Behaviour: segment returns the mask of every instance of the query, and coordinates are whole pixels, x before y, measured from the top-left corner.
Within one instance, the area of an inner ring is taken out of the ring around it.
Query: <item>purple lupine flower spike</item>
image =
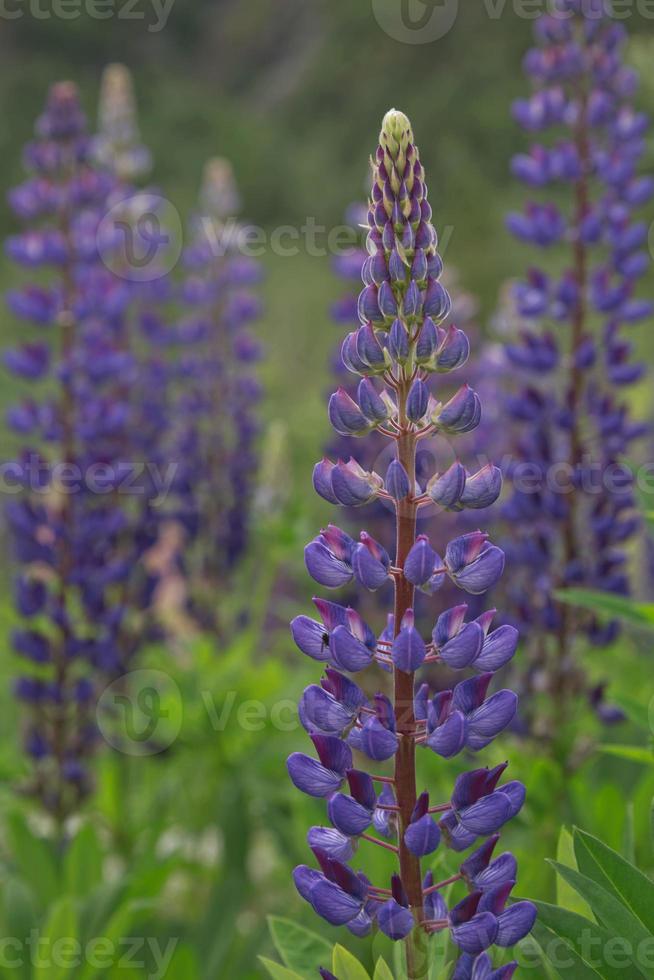
[[[192,544],[189,563],[196,610],[203,621],[223,629],[213,598],[217,587],[222,589],[247,547],[258,466],[256,446],[259,429],[257,409],[262,393],[256,371],[262,349],[251,328],[262,310],[255,289],[262,277],[257,261],[240,253],[241,231],[236,219],[240,204],[235,176],[229,161],[215,157],[206,163],[196,211],[190,223],[190,243],[182,255],[187,272],[180,299],[190,310],[177,329],[186,346],[179,368],[183,388],[176,410],[178,415],[177,458],[182,461],[178,480],[186,489],[181,517]],[[317,467],[314,475],[316,490],[332,502],[339,498],[332,486],[331,466]],[[357,473],[344,472],[345,493],[359,503],[374,492],[362,487]]]
[[[124,672],[139,643],[131,622],[147,610],[149,599],[136,580],[148,577],[139,561],[153,541],[152,528],[133,518],[137,509],[118,489],[133,464],[138,425],[128,391],[142,388],[141,364],[128,343],[127,312],[133,285],[111,272],[120,244],[103,231],[108,209],[131,194],[115,173],[95,166],[91,143],[75,85],[67,81],[53,85],[24,158],[31,175],[9,197],[21,229],[6,242],[9,255],[23,266],[40,268],[40,284],[13,289],[7,299],[12,312],[41,332],[48,327],[48,340],[28,341],[5,357],[6,366],[25,383],[48,382],[9,413],[10,426],[31,443],[17,462],[23,471],[23,487],[6,511],[20,572],[16,584],[16,606],[29,625],[15,630],[12,643],[24,662],[24,676],[16,683],[16,693],[26,708],[26,746],[35,770],[28,788],[57,823],[60,831],[92,789],[91,761],[98,742],[95,708],[98,695],[110,680]],[[28,470],[36,460],[39,471]]]
[[[364,503],[380,494],[394,507],[399,534],[392,557],[378,538],[364,530],[356,537],[331,524],[306,547],[305,560],[310,575],[326,588],[357,584],[384,597],[387,584],[394,584],[394,603],[379,637],[357,612],[334,602],[315,600],[322,622],[300,615],[291,624],[295,642],[306,655],[327,665],[325,679],[304,690],[299,714],[316,747],[317,757],[294,752],[287,764],[293,783],[307,794],[325,798],[330,827],[311,829],[308,836],[320,869],[302,866],[293,872],[299,893],[331,924],[345,924],[356,935],[366,935],[374,921],[391,940],[406,942],[407,974],[414,980],[425,975],[417,955],[416,930],[448,930],[465,955],[479,957],[492,945],[516,941],[530,930],[536,910],[530,903],[507,904],[517,868],[510,854],[492,861],[492,847],[484,851],[479,838],[490,837],[495,846],[499,829],[520,811],[526,794],[521,782],[501,782],[506,765],[464,773],[457,779],[450,801],[431,806],[428,792],[416,793],[416,749],[423,748],[449,758],[467,748],[479,752],[513,720],[517,698],[510,690],[492,691],[493,672],[512,658],[518,641],[512,626],[491,631],[494,610],[468,619],[466,604],[439,610],[431,639],[426,641],[414,613],[418,589],[432,598],[446,583],[477,596],[494,586],[504,569],[504,555],[480,529],[453,538],[440,556],[426,535],[416,535],[419,510],[437,500],[445,510],[481,509],[497,498],[502,480],[491,464],[471,474],[458,462],[423,486],[417,479],[416,449],[423,434],[471,432],[480,420],[480,399],[467,385],[439,401],[433,390],[433,376],[453,371],[468,358],[469,344],[460,330],[441,326],[452,305],[439,277],[442,271],[422,167],[407,117],[393,109],[385,118],[374,160],[367,257],[362,263],[363,289],[357,307],[360,324],[343,345],[343,365],[362,379],[356,389],[343,385],[330,399],[329,416],[338,434],[390,439],[395,451],[381,482],[361,466],[325,458],[314,470],[315,490],[331,503]],[[368,843],[390,850],[400,863],[389,890],[350,868],[350,862],[363,860]],[[443,846],[459,852],[478,845],[452,880],[437,884],[421,863]],[[474,675],[436,694],[415,679],[422,666],[442,663],[452,670],[474,669]],[[393,675],[393,695],[367,692],[364,679],[350,680],[341,671],[361,672],[374,663]],[[470,896],[449,909],[438,889],[456,881],[468,886]],[[371,774],[353,764],[353,750],[377,763],[392,762],[392,775]],[[472,971],[485,969],[486,960],[470,961]]]
[[[509,229],[521,240],[556,253],[550,268],[534,267],[512,288],[508,303],[512,337],[503,352],[503,389],[510,389],[505,409],[515,428],[506,477],[511,492],[502,509],[510,536],[510,558],[517,571],[511,590],[511,615],[526,637],[532,637],[541,692],[545,681],[555,713],[543,718],[535,699],[523,722],[556,741],[579,698],[586,698],[600,717],[613,717],[575,657],[575,638],[584,632],[595,646],[613,642],[619,626],[562,606],[554,591],[574,586],[626,595],[631,589],[628,545],[639,529],[632,473],[623,463],[634,455],[634,442],[646,429],[631,417],[622,392],[641,378],[645,366],[636,361],[626,333],[653,314],[654,303],[638,295],[638,285],[648,266],[646,225],[633,214],[654,195],[654,177],[638,173],[649,120],[633,108],[638,76],[624,63],[625,26],[612,18],[609,3],[563,0],[554,11],[535,20],[536,45],[524,60],[532,94],[514,105],[514,117],[528,133],[538,132],[538,144],[514,158],[512,173],[528,187],[529,202],[524,213],[509,216]],[[531,200],[555,192],[561,208]],[[534,688],[527,676],[524,688]]]

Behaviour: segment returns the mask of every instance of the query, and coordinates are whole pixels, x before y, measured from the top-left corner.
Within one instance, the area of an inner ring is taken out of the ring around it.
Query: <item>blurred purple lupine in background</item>
[[[582,632],[597,646],[614,641],[618,623],[604,623],[557,601],[556,589],[579,586],[624,595],[629,594],[629,546],[639,526],[629,461],[634,440],[646,433],[646,426],[632,419],[624,389],[642,379],[646,367],[634,359],[629,330],[652,315],[654,304],[637,296],[637,284],[648,268],[647,225],[632,214],[654,194],[654,178],[637,174],[648,120],[633,108],[637,74],[623,63],[625,28],[609,18],[604,0],[565,0],[556,14],[541,16],[535,23],[536,44],[523,63],[533,88],[531,95],[514,103],[514,117],[524,130],[538,138],[529,151],[513,158],[512,173],[534,192],[542,189],[558,202],[529,200],[523,212],[509,215],[508,228],[520,241],[553,254],[549,270],[534,266],[513,289],[511,299],[520,322],[519,336],[507,343],[502,371],[507,413],[515,425],[505,470],[511,492],[502,510],[512,537],[507,552],[516,573],[510,584],[511,612],[530,644],[531,678],[550,698],[545,707],[549,719],[533,717],[539,735],[555,736],[569,715],[569,704],[586,696],[604,721],[619,720],[620,712],[608,704],[589,681],[575,653]],[[548,129],[555,135],[547,144],[539,140]]]
[[[298,866],[293,875],[298,892],[332,925],[346,925],[357,936],[367,935],[375,923],[391,940],[405,940],[408,977],[427,976],[423,937],[447,929],[461,952],[456,977],[468,977],[487,969],[489,946],[511,947],[531,930],[536,910],[529,901],[506,905],[516,878],[516,862],[509,853],[492,860],[500,828],[520,811],[526,794],[521,782],[499,783],[507,765],[461,773],[447,802],[431,804],[428,792],[417,792],[416,747],[426,748],[446,759],[487,746],[514,718],[518,698],[508,689],[487,695],[494,673],[516,653],[517,631],[508,625],[492,631],[493,611],[468,619],[466,604],[442,609],[427,643],[414,623],[416,589],[432,596],[449,579],[462,591],[477,597],[494,586],[504,569],[504,554],[479,530],[451,539],[440,558],[426,535],[417,535],[418,511],[434,504],[443,509],[485,508],[498,498],[502,484],[498,469],[490,465],[473,474],[457,461],[427,481],[415,471],[419,443],[437,432],[448,438],[476,429],[482,411],[477,394],[465,384],[443,403],[430,391],[430,376],[447,374],[465,364],[470,348],[463,330],[443,326],[452,304],[440,281],[442,270],[422,166],[407,117],[394,109],[385,116],[374,161],[363,291],[358,302],[360,325],[346,336],[342,349],[343,364],[361,379],[353,397],[342,386],[329,399],[329,418],[336,432],[343,437],[384,436],[395,449],[383,475],[355,464],[324,459],[314,469],[314,489],[330,503],[350,507],[384,499],[396,513],[395,556],[365,530],[357,539],[331,524],[304,550],[307,569],[318,584],[335,589],[355,582],[372,593],[393,583],[394,608],[379,636],[356,610],[321,598],[314,599],[320,620],[301,615],[292,622],[293,638],[302,652],[326,666],[321,684],[307,687],[300,702],[300,719],[311,737],[317,757],[296,752],[287,761],[294,786],[311,796],[325,799],[331,827],[312,827],[307,838],[319,867]],[[356,852],[371,843],[393,854],[399,864],[388,889],[349,867]],[[459,854],[476,844],[480,837],[489,838],[447,879],[438,882],[420,863],[442,845]],[[432,696],[429,684],[416,685],[416,671],[432,663],[467,672],[464,680]],[[347,675],[377,666],[393,675],[392,699],[381,690],[372,696]],[[393,761],[393,776],[358,769],[355,751],[374,764]],[[448,909],[442,890],[460,880],[469,894]]]
[[[30,789],[61,826],[92,788],[89,762],[96,740],[94,709],[98,686],[123,670],[122,632],[128,612],[125,599],[133,570],[132,553],[122,553],[122,535],[129,522],[129,497],[121,493],[131,474],[131,459],[124,454],[129,443],[130,409],[122,394],[137,376],[137,366],[122,337],[131,288],[109,270],[100,257],[119,247],[102,221],[116,184],[112,174],[93,165],[86,123],[74,84],[65,81],[51,87],[45,109],[37,122],[35,140],[27,146],[24,159],[31,176],[10,194],[10,203],[23,228],[6,242],[10,258],[33,271],[39,285],[28,282],[11,290],[7,298],[11,312],[36,326],[42,337],[5,353],[5,365],[33,391],[9,412],[9,426],[28,444],[15,464],[20,493],[8,503],[8,519],[21,572],[16,580],[16,603],[26,625],[13,633],[14,648],[27,664],[15,691],[26,706],[25,746],[34,764]]]
[[[260,345],[248,327],[260,315],[260,302],[252,289],[261,279],[260,265],[242,253],[239,246],[243,228],[235,221],[240,204],[231,164],[217,157],[206,164],[198,210],[191,223],[192,240],[183,257],[188,273],[183,290],[183,303],[191,309],[180,325],[187,349],[180,363],[181,391],[179,409],[181,421],[178,450],[185,477],[186,497],[183,518],[191,543],[187,560],[194,611],[207,626],[221,619],[215,603],[216,589],[224,589],[227,577],[247,547],[252,498],[256,485],[258,462],[256,443],[259,427],[256,409],[262,393],[254,368],[261,355]]]

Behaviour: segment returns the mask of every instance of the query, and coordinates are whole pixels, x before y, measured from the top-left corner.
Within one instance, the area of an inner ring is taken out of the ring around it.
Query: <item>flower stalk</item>
[[[303,865],[293,871],[297,890],[325,920],[363,937],[376,926],[394,941],[404,941],[409,980],[425,978],[428,967],[428,936],[446,927],[462,952],[455,980],[467,980],[490,963],[485,950],[494,944],[510,947],[530,930],[536,911],[529,901],[506,905],[517,871],[511,854],[490,862],[498,830],[522,808],[526,791],[518,781],[498,785],[506,766],[462,773],[448,802],[431,806],[428,792],[419,792],[416,749],[429,750],[444,758],[486,747],[514,718],[517,700],[510,690],[487,695],[494,674],[515,652],[518,634],[509,626],[490,631],[494,610],[466,622],[467,605],[440,611],[429,642],[422,637],[413,612],[420,593],[433,597],[448,579],[468,595],[483,595],[502,575],[505,555],[479,530],[450,540],[442,559],[417,527],[419,507],[425,498],[443,510],[487,508],[501,492],[500,472],[491,464],[472,474],[458,461],[420,486],[416,463],[418,439],[426,430],[453,437],[478,426],[481,410],[477,394],[465,384],[449,399],[439,401],[429,388],[434,375],[450,373],[465,364],[470,346],[461,329],[440,326],[450,312],[451,300],[440,280],[442,270],[422,166],[407,116],[393,109],[385,116],[373,165],[366,261],[362,273],[364,287],[358,302],[360,326],[346,337],[342,350],[343,366],[362,379],[351,395],[343,386],[329,398],[329,418],[338,435],[349,437],[385,434],[395,448],[385,475],[365,471],[356,461],[322,459],[314,469],[314,488],[326,501],[348,507],[391,499],[395,514],[395,556],[363,530],[357,541],[332,524],[304,549],[307,570],[319,584],[334,589],[353,583],[382,596],[392,584],[394,602],[385,627],[378,636],[357,610],[320,598],[313,599],[321,620],[298,615],[290,627],[299,650],[326,666],[322,681],[304,690],[299,716],[313,743],[318,758],[297,752],[288,758],[288,772],[297,789],[326,801],[330,826],[311,827],[307,838],[320,870]],[[442,844],[457,853],[472,847],[480,836],[489,838],[440,887],[463,881],[470,894],[449,909],[424,862]],[[372,886],[364,872],[350,868],[361,841],[382,842],[398,859],[390,890]],[[423,664],[437,660],[453,669],[477,672],[453,687],[433,693],[416,679]],[[393,675],[393,698],[380,691],[372,696],[349,676],[374,665]],[[374,762],[393,765],[393,775],[379,778],[356,766],[354,752]],[[509,977],[515,968],[512,964],[500,975]]]

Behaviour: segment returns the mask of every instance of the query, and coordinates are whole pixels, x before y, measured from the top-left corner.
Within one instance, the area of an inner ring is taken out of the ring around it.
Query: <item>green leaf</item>
[[[61,899],[53,905],[45,924],[39,935],[39,949],[42,949],[42,954],[34,964],[33,975],[34,980],[61,980],[72,977],[79,966],[81,954],[77,934],[77,921],[73,899],[67,896]],[[76,944],[76,949],[71,949],[71,944]]]
[[[598,746],[597,751],[633,762],[650,766],[654,765],[654,753],[651,749],[641,746],[621,745],[610,744]]]
[[[537,926],[550,930],[563,941],[571,951],[570,959],[577,965],[581,964],[593,972],[574,972],[571,967],[566,973],[556,964],[557,948],[561,957],[560,947],[549,948],[541,943],[536,931],[536,938],[546,954],[561,976],[575,980],[585,980],[596,975],[606,980],[626,980],[624,969],[597,962],[598,952],[606,949],[612,938],[611,933],[584,917],[549,904],[535,901],[538,912]]]
[[[582,960],[580,955],[561,937],[553,930],[545,926],[538,918],[532,930],[531,936],[542,950],[544,955],[556,969],[556,975],[566,980],[597,980],[603,976]],[[565,950],[561,951],[561,944],[565,944]]]
[[[615,936],[618,936],[629,944],[629,949],[636,953],[640,944],[652,941],[652,936],[642,924],[621,902],[615,895],[608,892],[594,880],[574,870],[550,861],[559,874],[588,901],[597,920]],[[632,960],[635,970],[638,964]]]
[[[85,897],[102,881],[103,867],[103,854],[95,830],[90,824],[86,824],[80,830],[73,840],[66,856],[64,871],[66,890],[68,894],[78,897]]]
[[[383,958],[380,957],[376,964],[373,980],[394,980],[393,975],[390,969]]]
[[[60,893],[59,881],[54,854],[48,842],[33,834],[27,825],[24,816],[17,811],[8,816],[8,827],[11,852],[23,878],[29,884],[41,907],[46,907],[56,900]]]
[[[290,920],[279,917],[271,916],[267,919],[273,942],[285,966],[296,971],[310,980],[314,980],[319,967],[325,966],[330,962],[332,954],[332,946],[325,939]]]
[[[332,971],[339,980],[370,980],[369,974],[358,960],[347,950],[343,947],[337,944],[333,949]]]
[[[633,865],[635,862],[635,815],[633,802],[628,802],[626,809],[622,849],[623,855],[628,862]]]
[[[264,957],[260,956],[259,959],[273,979],[274,980],[302,980],[302,978],[296,973],[279,964]]]
[[[636,916],[648,932],[654,936],[654,883],[639,870],[620,855],[595,837],[577,829],[574,834],[575,848],[578,865],[582,872],[616,896],[624,906]]]
[[[563,876],[557,875],[556,884],[556,897],[558,906],[591,919],[593,912],[587,903],[574,888],[569,885]],[[560,864],[577,870],[577,864],[574,851],[574,843],[572,835],[566,827],[562,827],[559,836],[557,851],[557,859]]]
[[[130,930],[143,915],[151,911],[153,903],[142,901],[130,900],[119,906],[104,927],[102,933],[102,939],[112,943],[117,947],[123,937],[130,935]],[[91,962],[87,962],[79,980],[94,980],[104,976],[107,967],[100,967]]]
[[[3,895],[3,925],[7,937],[13,937],[21,943],[29,936],[30,932],[38,926],[38,919],[36,902],[32,891],[25,881],[15,876],[10,876],[4,884]],[[29,962],[26,958],[21,965],[13,968],[5,967],[2,972],[3,979],[10,977],[22,978],[24,980],[30,976],[31,971]]]
[[[611,693],[611,700],[624,711],[630,721],[645,731],[649,732],[651,728],[650,717],[650,707],[623,695]]]
[[[574,588],[574,589],[557,590],[554,594],[559,601],[574,606],[589,610],[597,614],[601,619],[617,618],[628,624],[654,631],[654,603],[645,603],[613,594],[600,591]]]

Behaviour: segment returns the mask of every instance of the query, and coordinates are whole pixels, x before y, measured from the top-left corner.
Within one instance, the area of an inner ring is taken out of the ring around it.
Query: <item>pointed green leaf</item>
[[[644,603],[631,599],[609,593],[593,590],[575,588],[555,591],[555,596],[561,602],[595,612],[604,620],[608,618],[618,618],[629,624],[650,630],[654,629],[654,603]]]
[[[85,897],[98,885],[102,882],[103,872],[103,854],[95,830],[90,823],[82,827],[73,840],[67,853],[64,867],[65,883],[68,894],[78,897]]]
[[[611,700],[621,708],[627,716],[629,720],[639,727],[646,731],[650,731],[650,712],[649,705],[644,705],[633,699],[620,694],[615,694],[611,693]]]
[[[649,748],[642,746],[609,744],[598,746],[598,750],[602,753],[624,759],[628,761],[650,766],[654,765],[654,752]]]
[[[270,916],[268,922],[272,940],[285,966],[313,980],[320,966],[325,966],[330,962],[332,955],[332,946],[325,939],[290,920],[280,917]]]
[[[393,975],[390,969],[383,958],[379,958],[376,965],[373,980],[394,980]]]
[[[56,900],[60,893],[59,879],[53,850],[48,842],[32,833],[21,813],[15,812],[8,816],[10,850],[22,876],[31,888],[40,905],[44,908]]]
[[[147,901],[129,900],[120,905],[105,924],[102,933],[102,938],[118,947],[121,939],[126,936],[133,935],[130,930],[134,928],[142,917],[150,913],[153,907],[153,903]],[[87,962],[81,974],[80,980],[99,980],[106,971],[106,967],[97,966],[99,960],[97,959],[92,962]]]
[[[355,956],[343,947],[337,944],[333,949],[332,971],[339,980],[370,980],[369,974]]]
[[[592,910],[575,889],[568,884],[564,877],[556,875],[556,896],[558,906],[568,910],[592,919]],[[574,844],[572,835],[566,827],[562,827],[559,836],[557,851],[557,859],[560,864],[577,870],[577,865],[574,850]]]
[[[588,901],[597,920],[610,932],[628,943],[629,949],[636,953],[641,943],[651,942],[653,937],[637,918],[612,894],[608,892],[595,881],[576,871],[554,862],[550,862],[559,874]],[[634,971],[638,966],[634,961]]]
[[[531,935],[543,952],[544,956],[548,959],[556,969],[556,975],[564,980],[598,980],[603,975],[585,962],[578,953],[561,937],[553,930],[546,927],[538,918],[532,930]]]
[[[42,954],[34,965],[33,974],[34,980],[61,980],[72,977],[79,966],[81,951],[77,938],[77,919],[72,898],[66,897],[53,904],[45,924],[39,935],[39,948]],[[74,949],[72,944],[76,944]]]
[[[302,978],[296,973],[279,964],[264,957],[260,956],[259,959],[273,979],[274,980],[302,980]]]
[[[546,903],[535,901],[538,912],[537,927],[543,927],[555,933],[572,951],[570,958],[573,964],[578,960],[604,980],[626,980],[625,970],[599,961],[602,953],[613,938],[612,934],[597,924],[579,915]],[[575,973],[570,963],[566,968],[569,972],[565,973],[557,965],[554,957],[558,952],[562,960],[565,956],[558,944],[552,949],[543,948],[546,954],[561,975],[572,980],[585,980],[586,976],[593,977],[593,973]]]
[[[620,855],[595,837],[583,831],[575,830],[574,837],[577,860],[580,870],[618,898],[623,905],[638,919],[649,933],[654,935],[654,883]]]

